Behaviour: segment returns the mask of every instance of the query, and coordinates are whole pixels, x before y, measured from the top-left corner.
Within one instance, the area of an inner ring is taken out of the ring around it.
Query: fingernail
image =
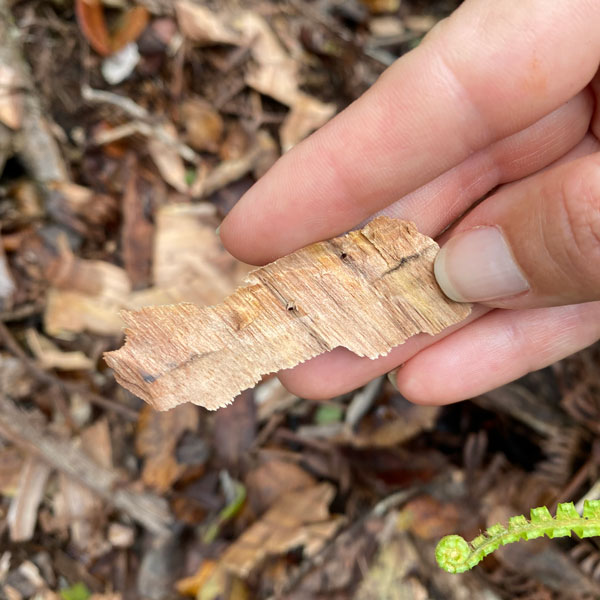
[[[397,383],[397,370],[392,370],[394,371],[388,372],[387,377],[392,386],[397,390],[398,390]]]
[[[529,289],[529,284],[521,272],[512,255],[511,251],[500,230],[494,227],[479,227],[456,235],[445,244],[437,255],[434,267],[435,276],[443,292],[453,300],[461,302],[480,302],[512,296]]]

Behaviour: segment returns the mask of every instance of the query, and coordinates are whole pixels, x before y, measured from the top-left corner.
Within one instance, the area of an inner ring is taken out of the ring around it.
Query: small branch
[[[68,170],[55,139],[51,135],[48,124],[43,117],[41,104],[34,87],[29,66],[23,57],[19,29],[15,24],[9,8],[9,3],[5,0],[0,0],[0,63],[15,72],[22,90],[23,108],[23,122],[15,137],[15,146],[24,163],[35,179],[42,183],[53,181],[62,181],[68,179]]]
[[[173,523],[173,519],[164,500],[154,494],[135,491],[123,482],[121,474],[115,470],[106,468],[98,464],[69,441],[60,439],[46,432],[25,412],[19,409],[12,401],[5,397],[0,397],[0,436],[29,452],[33,453],[48,464],[75,479],[98,494],[103,500],[127,514],[150,532],[161,535],[166,534]]]
[[[21,360],[24,366],[31,375],[42,384],[50,386],[57,386],[65,396],[76,393],[85,395],[90,402],[105,409],[110,410],[132,421],[137,421],[138,416],[137,412],[130,408],[98,394],[77,383],[65,382],[57,376],[42,369],[26,354],[16,341],[8,328],[0,320],[0,342],[16,357]]]
[[[152,124],[152,115],[144,108],[129,98],[107,91],[94,89],[87,85],[82,85],[81,90],[82,97],[89,102],[112,104],[136,120],[103,132],[95,137],[94,142],[98,145],[110,143],[137,133],[146,137],[153,137],[161,142],[174,148],[183,159],[194,164],[201,164],[201,158],[191,147],[183,143],[161,126]]]

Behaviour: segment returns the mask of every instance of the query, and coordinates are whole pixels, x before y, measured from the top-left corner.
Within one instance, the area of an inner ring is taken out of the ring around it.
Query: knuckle
[[[586,270],[590,268],[597,272],[600,261],[600,152],[583,160],[574,168],[569,171],[563,182],[560,197],[560,207],[562,214],[566,237],[571,243],[566,245],[567,251],[571,252],[571,262],[573,266],[582,265]]]

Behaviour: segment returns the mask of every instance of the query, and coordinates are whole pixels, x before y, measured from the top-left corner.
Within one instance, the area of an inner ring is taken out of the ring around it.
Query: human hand
[[[219,229],[225,246],[235,255],[248,263],[263,264],[308,244],[343,233],[378,213],[413,220],[421,232],[436,237],[468,210],[473,208],[437,241],[444,245],[436,262],[437,281],[448,294],[460,300],[479,302],[469,320],[434,337],[421,334],[374,362],[339,348],[279,375],[285,385],[301,397],[329,397],[354,389],[368,380],[402,365],[394,374],[398,389],[410,400],[421,403],[442,404],[472,397],[566,356],[600,339],[600,76],[597,71],[600,60],[600,3],[595,0],[503,0],[467,0],[451,17],[437,25],[417,48],[393,64],[370,90],[319,131],[290,151],[239,201]]]

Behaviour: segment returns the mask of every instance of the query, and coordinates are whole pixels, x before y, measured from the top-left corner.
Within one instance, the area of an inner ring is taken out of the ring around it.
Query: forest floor
[[[459,4],[453,0],[304,0],[194,3],[187,0],[0,0],[0,549],[0,599],[126,600],[194,597],[200,600],[303,599],[399,600],[404,599],[483,599],[564,600],[600,598],[600,546],[595,538],[540,539],[504,547],[471,572],[452,576],[435,565],[434,549],[441,536],[455,532],[471,540],[487,527],[545,504],[553,513],[558,502],[600,497],[600,349],[598,345],[514,383],[459,404],[443,407],[411,406],[383,377],[348,395],[317,402],[294,397],[273,376],[214,414],[190,404],[160,414],[116,384],[101,354],[122,344],[121,309],[184,301],[213,305],[234,289],[249,270],[223,250],[214,229],[241,196],[279,156],[358,97],[394,59],[416,46],[425,33]]]

